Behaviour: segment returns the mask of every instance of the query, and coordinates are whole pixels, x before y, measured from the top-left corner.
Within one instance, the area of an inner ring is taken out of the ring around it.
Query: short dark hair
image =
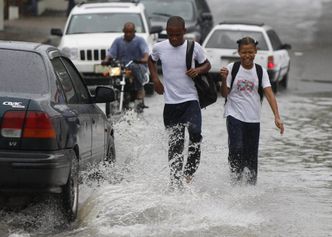
[[[124,30],[128,27],[132,27],[135,31],[135,24],[132,22],[126,22],[123,27],[123,31]]]
[[[183,18],[179,16],[172,16],[168,19],[166,27],[171,26],[177,25],[181,25],[184,29],[185,27],[185,22]]]
[[[254,39],[248,36],[244,37],[240,39],[237,41],[238,47],[239,50],[242,45],[246,45],[253,44],[255,47],[258,43],[259,42]]]

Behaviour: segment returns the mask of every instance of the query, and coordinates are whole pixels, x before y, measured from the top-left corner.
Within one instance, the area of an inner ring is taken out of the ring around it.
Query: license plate
[[[110,76],[120,76],[121,74],[121,68],[119,67],[115,67],[99,65],[94,65],[94,71],[95,73],[108,74]]]

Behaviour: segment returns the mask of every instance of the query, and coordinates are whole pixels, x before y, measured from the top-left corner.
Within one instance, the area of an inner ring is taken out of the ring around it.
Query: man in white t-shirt
[[[184,21],[181,17],[173,16],[168,19],[166,30],[169,39],[155,44],[148,60],[148,64],[152,79],[154,83],[155,91],[159,94],[164,94],[165,105],[163,114],[164,124],[169,134],[169,148],[168,152],[171,180],[171,184],[182,185],[182,177],[185,177],[187,184],[191,182],[193,176],[199,165],[201,152],[200,145],[202,139],[201,132],[201,126],[202,122],[200,105],[199,104],[197,91],[194,84],[193,78],[199,75],[208,72],[211,66],[202,47],[197,43],[195,43],[193,55],[193,62],[195,60],[202,65],[198,67],[187,70],[186,63],[186,59],[187,41],[183,38],[186,31]],[[188,156],[186,164],[183,171],[183,155],[185,135],[185,128],[188,128],[190,142],[188,149]],[[159,59],[161,61],[163,76],[163,84],[159,78],[156,63]]]

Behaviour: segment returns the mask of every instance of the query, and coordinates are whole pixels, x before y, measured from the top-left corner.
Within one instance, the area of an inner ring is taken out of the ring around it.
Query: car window
[[[164,19],[168,19],[171,16],[176,15],[180,16],[186,20],[190,21],[194,19],[195,15],[193,2],[191,1],[166,1],[146,0],[141,0],[141,1],[144,5],[147,11],[147,13],[149,17],[155,19],[159,19],[162,21],[167,21]]]
[[[87,89],[83,83],[79,74],[75,69],[71,63],[66,58],[62,58],[62,60],[70,75],[74,86],[76,90],[75,90],[77,94],[80,103],[88,103],[89,101],[89,95]]]
[[[280,49],[282,45],[281,41],[275,31],[271,30],[268,30],[267,32],[268,36],[270,39],[272,46],[273,50],[276,50]]]
[[[210,12],[209,6],[208,5],[205,0],[196,0],[197,8],[200,13],[203,12]]]
[[[59,57],[57,57],[51,60],[51,61],[53,65],[55,72],[63,90],[64,91],[67,103],[72,104],[76,104],[78,103],[78,99],[76,96],[76,94],[72,83],[69,75],[65,67],[61,61]]]
[[[42,58],[39,54],[33,52],[3,49],[0,49],[0,69],[1,75],[0,92],[28,93],[37,94],[44,94],[48,92],[49,85],[48,82],[48,77],[44,62]]]
[[[206,46],[204,47],[209,48],[218,48],[233,49],[237,49],[238,47],[237,43],[236,42],[240,39],[246,36],[249,36],[258,41],[258,45],[257,46],[259,50],[268,50],[268,49],[264,36],[261,32],[246,31],[232,30],[215,30],[211,36],[208,40]]]
[[[136,13],[99,13],[97,14],[86,14],[72,15],[66,34],[72,34],[95,33],[103,33],[122,32],[123,26],[126,22],[132,22],[135,24],[137,33],[144,33],[148,31],[144,27],[141,15]]]

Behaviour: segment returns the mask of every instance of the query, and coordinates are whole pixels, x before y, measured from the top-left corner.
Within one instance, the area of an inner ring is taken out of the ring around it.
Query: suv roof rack
[[[248,25],[259,26],[264,26],[264,23],[260,22],[244,22],[228,21],[223,21],[219,23],[219,25],[224,24],[235,24],[233,25],[238,24]]]

